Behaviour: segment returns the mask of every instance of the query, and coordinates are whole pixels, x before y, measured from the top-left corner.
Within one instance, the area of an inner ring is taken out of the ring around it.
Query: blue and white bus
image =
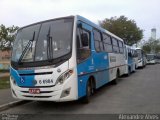
[[[36,23],[20,28],[17,32],[16,38],[14,42],[11,61],[11,65],[10,72],[11,76],[10,78],[12,95],[15,98],[27,100],[48,101],[68,101],[77,100],[81,98],[86,102],[89,102],[89,98],[91,94],[93,94],[96,89],[113,80],[115,84],[117,79],[117,78],[125,73],[125,64],[124,43],[122,39],[107,31],[101,28],[87,19],[77,15],[78,16],[72,16],[54,19]]]
[[[138,56],[138,68],[142,68],[146,66],[146,56],[144,51],[140,48],[136,48],[136,49]]]
[[[128,75],[133,72],[135,72],[136,68],[135,56],[135,52],[133,48],[131,46],[125,45],[125,56],[126,66],[126,70],[125,74]]]
[[[135,69],[139,68],[138,67],[138,54],[136,49],[134,48],[132,48],[133,54],[133,60],[135,65]]]

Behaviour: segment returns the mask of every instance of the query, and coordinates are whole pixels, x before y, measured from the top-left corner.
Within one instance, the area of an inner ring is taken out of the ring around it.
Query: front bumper
[[[12,80],[10,80],[11,86],[11,88],[12,96],[17,99],[28,100],[45,101],[53,101],[57,102],[70,101],[77,100],[78,98],[78,94],[77,90],[78,92],[76,85],[77,84],[75,79],[73,75],[72,77],[71,77],[65,81],[62,85],[58,85],[50,87],[40,87],[39,90],[40,88],[40,93],[38,94],[30,94],[29,92],[29,88],[26,88],[20,87],[14,84]],[[64,94],[65,90],[69,90],[69,94],[65,96],[61,94]]]

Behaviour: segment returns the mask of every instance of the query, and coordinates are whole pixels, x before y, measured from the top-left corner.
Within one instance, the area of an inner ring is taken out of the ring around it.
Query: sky
[[[97,24],[99,23],[97,22],[103,20],[106,18],[110,18],[115,16],[119,17],[119,16],[123,15],[133,20],[137,23],[137,26],[144,30],[144,40],[148,40],[151,35],[151,30],[152,28],[156,28],[157,32],[157,38],[160,38],[160,13],[159,15],[160,9],[160,0],[0,0],[0,24],[3,24],[7,26],[11,26],[13,25],[21,27],[29,24],[49,19],[66,16],[73,15],[80,15],[88,19]]]

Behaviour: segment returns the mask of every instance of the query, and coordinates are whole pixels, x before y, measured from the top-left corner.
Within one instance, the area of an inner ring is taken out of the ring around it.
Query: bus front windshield
[[[31,25],[18,30],[16,38],[14,42],[12,56],[11,61],[14,62],[20,62],[25,63],[41,61],[46,61],[50,59],[54,60],[55,59],[63,56],[70,53],[71,51],[72,34],[73,30],[73,19],[69,18],[63,18],[65,19],[60,19],[49,21]]]
[[[155,59],[155,55],[147,55],[147,59],[150,60],[151,60]]]
[[[138,57],[139,61],[142,57],[142,51],[138,49],[139,50],[136,50]]]

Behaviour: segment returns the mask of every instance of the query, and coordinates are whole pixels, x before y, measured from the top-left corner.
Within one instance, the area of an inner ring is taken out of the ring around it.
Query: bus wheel
[[[86,104],[90,102],[90,97],[92,93],[92,87],[91,80],[88,80],[86,88],[86,95],[82,100],[82,102]]]

